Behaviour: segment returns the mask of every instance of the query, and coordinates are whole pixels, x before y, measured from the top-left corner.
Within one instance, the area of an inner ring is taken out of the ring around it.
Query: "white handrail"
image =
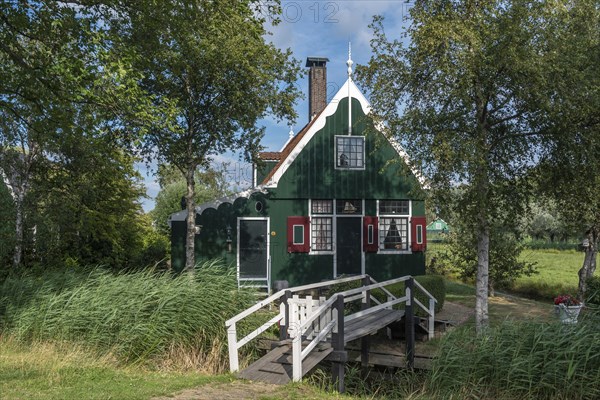
[[[382,282],[356,288],[337,293],[338,294],[342,294],[346,297],[369,290],[380,288],[408,280],[411,276],[407,276],[398,278]]]
[[[280,313],[249,334],[245,337],[237,342],[237,347],[238,349],[268,329],[273,325],[283,319],[283,315]]]
[[[308,326],[324,313],[328,309],[330,309],[333,304],[336,300],[338,294],[336,294],[320,306],[304,321],[302,323],[297,329],[299,332],[303,332]]]
[[[415,278],[414,282],[417,287],[426,295],[431,299],[433,299],[437,304],[437,299],[428,292]]]
[[[356,280],[361,280],[369,275],[364,274],[350,277],[337,279],[285,289],[283,289],[236,315],[225,322],[228,335],[228,342],[230,366],[230,371],[234,372],[239,369],[238,350],[244,345],[268,329],[268,328],[284,318],[282,311],[275,317],[238,341],[237,336],[236,323],[284,296],[287,291],[293,293],[320,288],[342,283],[349,282]]]
[[[319,283],[300,286],[281,290],[244,311],[224,322],[227,327],[250,315],[258,310],[282,297],[286,291],[290,291],[292,293],[319,288],[352,281],[355,280],[362,279],[368,275],[360,275],[352,277],[343,278],[321,282]]]
[[[389,290],[384,287],[382,287],[381,289],[386,295],[387,293],[388,298],[396,299],[394,298],[396,298]],[[371,277],[370,276],[370,281],[373,283],[378,283]]]
[[[244,311],[231,318],[225,322],[226,328],[238,322],[244,318],[248,316],[262,308],[272,303],[282,297],[286,292],[282,290],[257,303]]]
[[[293,380],[300,380],[302,376],[302,361],[334,328],[340,316],[333,318],[321,329],[313,340],[302,351],[302,336],[312,325],[316,320],[325,316],[328,312],[332,313],[334,303],[340,295],[344,296],[344,302],[354,301],[363,298],[366,292],[373,289],[381,289],[390,299],[386,302],[374,301],[379,305],[354,313],[344,319],[348,321],[403,302],[409,303],[410,297],[428,314],[429,338],[433,337],[435,299],[420,283],[413,279],[414,285],[430,299],[428,308],[413,296],[405,296],[397,298],[385,287],[396,283],[408,281],[412,276],[406,276],[379,283],[366,274],[352,277],[344,278],[290,288],[281,290],[228,320],[225,323],[228,330],[230,369],[234,373],[238,368],[238,350],[244,345],[261,334],[274,324],[285,318],[283,309],[274,317],[239,341],[237,340],[236,323],[262,308],[270,304],[284,296],[286,292],[295,293],[362,279],[368,277],[371,284],[337,293],[318,307],[304,320],[295,326],[287,326],[289,334],[292,338]],[[285,325],[290,325],[290,321],[285,321]],[[288,299],[293,305],[294,299]]]
[[[321,331],[302,352],[302,360],[317,346],[318,342],[322,341],[333,329],[337,323],[337,319],[334,319],[328,323]]]

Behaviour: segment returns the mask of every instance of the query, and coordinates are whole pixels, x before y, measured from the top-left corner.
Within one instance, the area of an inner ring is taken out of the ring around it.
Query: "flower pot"
[[[555,313],[559,318],[562,323],[567,324],[573,324],[577,323],[577,319],[583,305],[566,306],[563,304],[559,304],[555,306]]]

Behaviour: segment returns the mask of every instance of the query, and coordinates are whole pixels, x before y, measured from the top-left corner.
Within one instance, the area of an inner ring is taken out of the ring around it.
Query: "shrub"
[[[445,398],[457,395],[461,398],[484,398],[507,399],[525,398],[532,399],[583,399],[600,398],[600,333],[597,320],[588,319],[570,327],[559,323],[545,324],[526,322],[506,322],[477,336],[472,329],[461,329],[453,331],[442,340],[438,356],[434,361],[427,385],[429,393]]]
[[[423,275],[419,276],[415,276],[416,281],[420,283],[437,301],[435,308],[436,313],[442,310],[445,301],[446,293],[446,288],[445,281],[443,277],[438,275]],[[423,305],[428,306],[428,297],[418,289],[414,291],[416,297]]]

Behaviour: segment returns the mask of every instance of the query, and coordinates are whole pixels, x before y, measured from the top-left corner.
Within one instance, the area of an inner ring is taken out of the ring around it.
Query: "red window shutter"
[[[308,253],[310,249],[309,236],[310,222],[309,217],[297,216],[292,217],[288,217],[287,224],[287,238],[288,252],[291,253],[295,252],[304,253]]]
[[[423,252],[426,248],[426,217],[421,216],[419,217],[412,217],[411,222],[411,239],[412,241],[411,246],[411,250],[415,252]]]
[[[377,252],[379,244],[378,237],[378,218],[375,216],[363,216],[363,252]]]

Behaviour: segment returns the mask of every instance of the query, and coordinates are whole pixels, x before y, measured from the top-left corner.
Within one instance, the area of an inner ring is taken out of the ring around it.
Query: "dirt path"
[[[258,382],[233,381],[233,382],[202,386],[194,389],[188,389],[168,396],[152,398],[152,400],[233,400],[260,399],[258,398],[273,396],[282,390],[281,386]]]

